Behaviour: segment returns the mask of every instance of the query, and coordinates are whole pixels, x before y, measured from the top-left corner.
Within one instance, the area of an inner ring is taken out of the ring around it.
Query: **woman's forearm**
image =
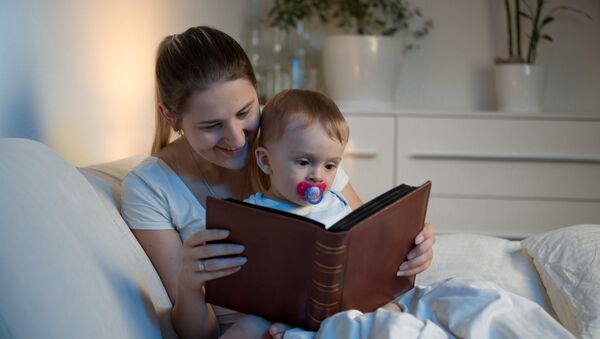
[[[180,291],[178,288],[176,302],[173,307],[172,314],[172,320],[174,327],[180,338],[184,339],[191,338],[216,338],[218,331],[216,318],[212,308],[206,303],[202,292],[196,290],[192,291]]]

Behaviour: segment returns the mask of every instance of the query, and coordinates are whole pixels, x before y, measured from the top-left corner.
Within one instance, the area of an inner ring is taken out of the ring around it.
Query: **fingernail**
[[[247,258],[245,257],[241,257],[243,258],[239,258],[237,261],[238,265],[242,265],[246,263],[247,262]]]
[[[407,259],[410,260],[416,257],[416,252],[411,252],[407,255]]]
[[[229,235],[229,231],[227,230],[221,230],[219,233],[220,236],[227,236]]]
[[[404,276],[405,274],[405,272],[403,271],[399,271],[401,270],[397,271],[396,276],[401,277],[399,276]]]
[[[421,243],[425,240],[425,237],[421,234],[417,236],[415,240],[415,244],[417,244],[417,245]]]
[[[237,251],[241,252],[245,250],[245,246],[243,245],[236,245],[235,248]]]
[[[406,269],[408,265],[407,263],[404,263],[399,266],[399,271],[402,271]]]

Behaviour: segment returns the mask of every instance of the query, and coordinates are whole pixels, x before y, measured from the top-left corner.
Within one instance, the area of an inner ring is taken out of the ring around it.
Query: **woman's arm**
[[[182,259],[183,245],[176,230],[131,230],[152,262],[160,277],[173,304],[172,315],[172,321],[175,329],[181,338],[217,338],[217,326],[216,319],[211,307],[206,304],[200,287],[195,289],[188,283],[179,284],[180,268],[183,264]]]
[[[398,273],[399,276],[414,275],[422,272],[429,268],[432,262],[433,256],[433,246],[436,240],[434,233],[434,228],[433,224],[425,223],[423,230],[416,238],[415,241],[416,247],[409,253],[405,262],[400,265]],[[363,204],[358,195],[349,182],[340,193],[347,199],[353,211],[354,210]]]
[[[177,232],[173,230],[132,230],[135,236],[152,262],[162,281],[173,304],[172,319],[175,330],[181,338],[213,338],[217,336],[218,328],[215,315],[211,307],[205,302],[203,288],[206,281],[222,277],[237,272],[245,260],[240,257],[217,258],[223,256],[240,254],[243,250],[243,246],[231,244],[206,244],[206,242],[225,239],[228,235],[227,231],[211,229],[198,231],[182,243]],[[205,268],[202,272],[199,266],[201,260]]]

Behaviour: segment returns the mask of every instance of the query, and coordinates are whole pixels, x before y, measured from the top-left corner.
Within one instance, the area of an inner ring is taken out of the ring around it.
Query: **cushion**
[[[111,162],[99,164],[81,168],[77,168],[86,178],[94,188],[100,197],[107,203],[114,206],[117,211],[120,211],[121,187],[121,183],[126,175],[146,157],[143,156],[134,156]]]
[[[523,241],[523,245],[534,260],[535,265],[548,292],[549,297],[559,319],[575,336],[586,338],[600,338],[600,225],[576,225],[529,237]]]
[[[53,151],[41,143],[22,139],[0,139],[0,191],[0,333],[0,337],[25,338],[176,338],[169,319],[171,304],[159,278],[149,260],[121,218],[111,210],[82,175]]]
[[[552,306],[547,296],[543,285],[530,257],[521,246],[520,242],[490,236],[469,234],[448,234],[444,235],[437,235],[437,241],[434,247],[434,258],[430,268],[416,277],[416,285],[429,285],[440,280],[450,278],[466,278],[490,281],[494,283],[505,290],[529,299],[540,305],[551,315],[555,316]]]

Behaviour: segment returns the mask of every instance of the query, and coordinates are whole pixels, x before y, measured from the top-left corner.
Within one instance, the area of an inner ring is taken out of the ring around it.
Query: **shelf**
[[[343,114],[350,114],[354,116],[394,116],[434,118],[447,118],[451,119],[470,118],[491,119],[530,120],[550,120],[587,121],[600,121],[600,111],[596,114],[563,113],[555,112],[525,113],[491,111],[447,110],[421,109],[374,109],[370,111],[363,109],[341,108]]]

